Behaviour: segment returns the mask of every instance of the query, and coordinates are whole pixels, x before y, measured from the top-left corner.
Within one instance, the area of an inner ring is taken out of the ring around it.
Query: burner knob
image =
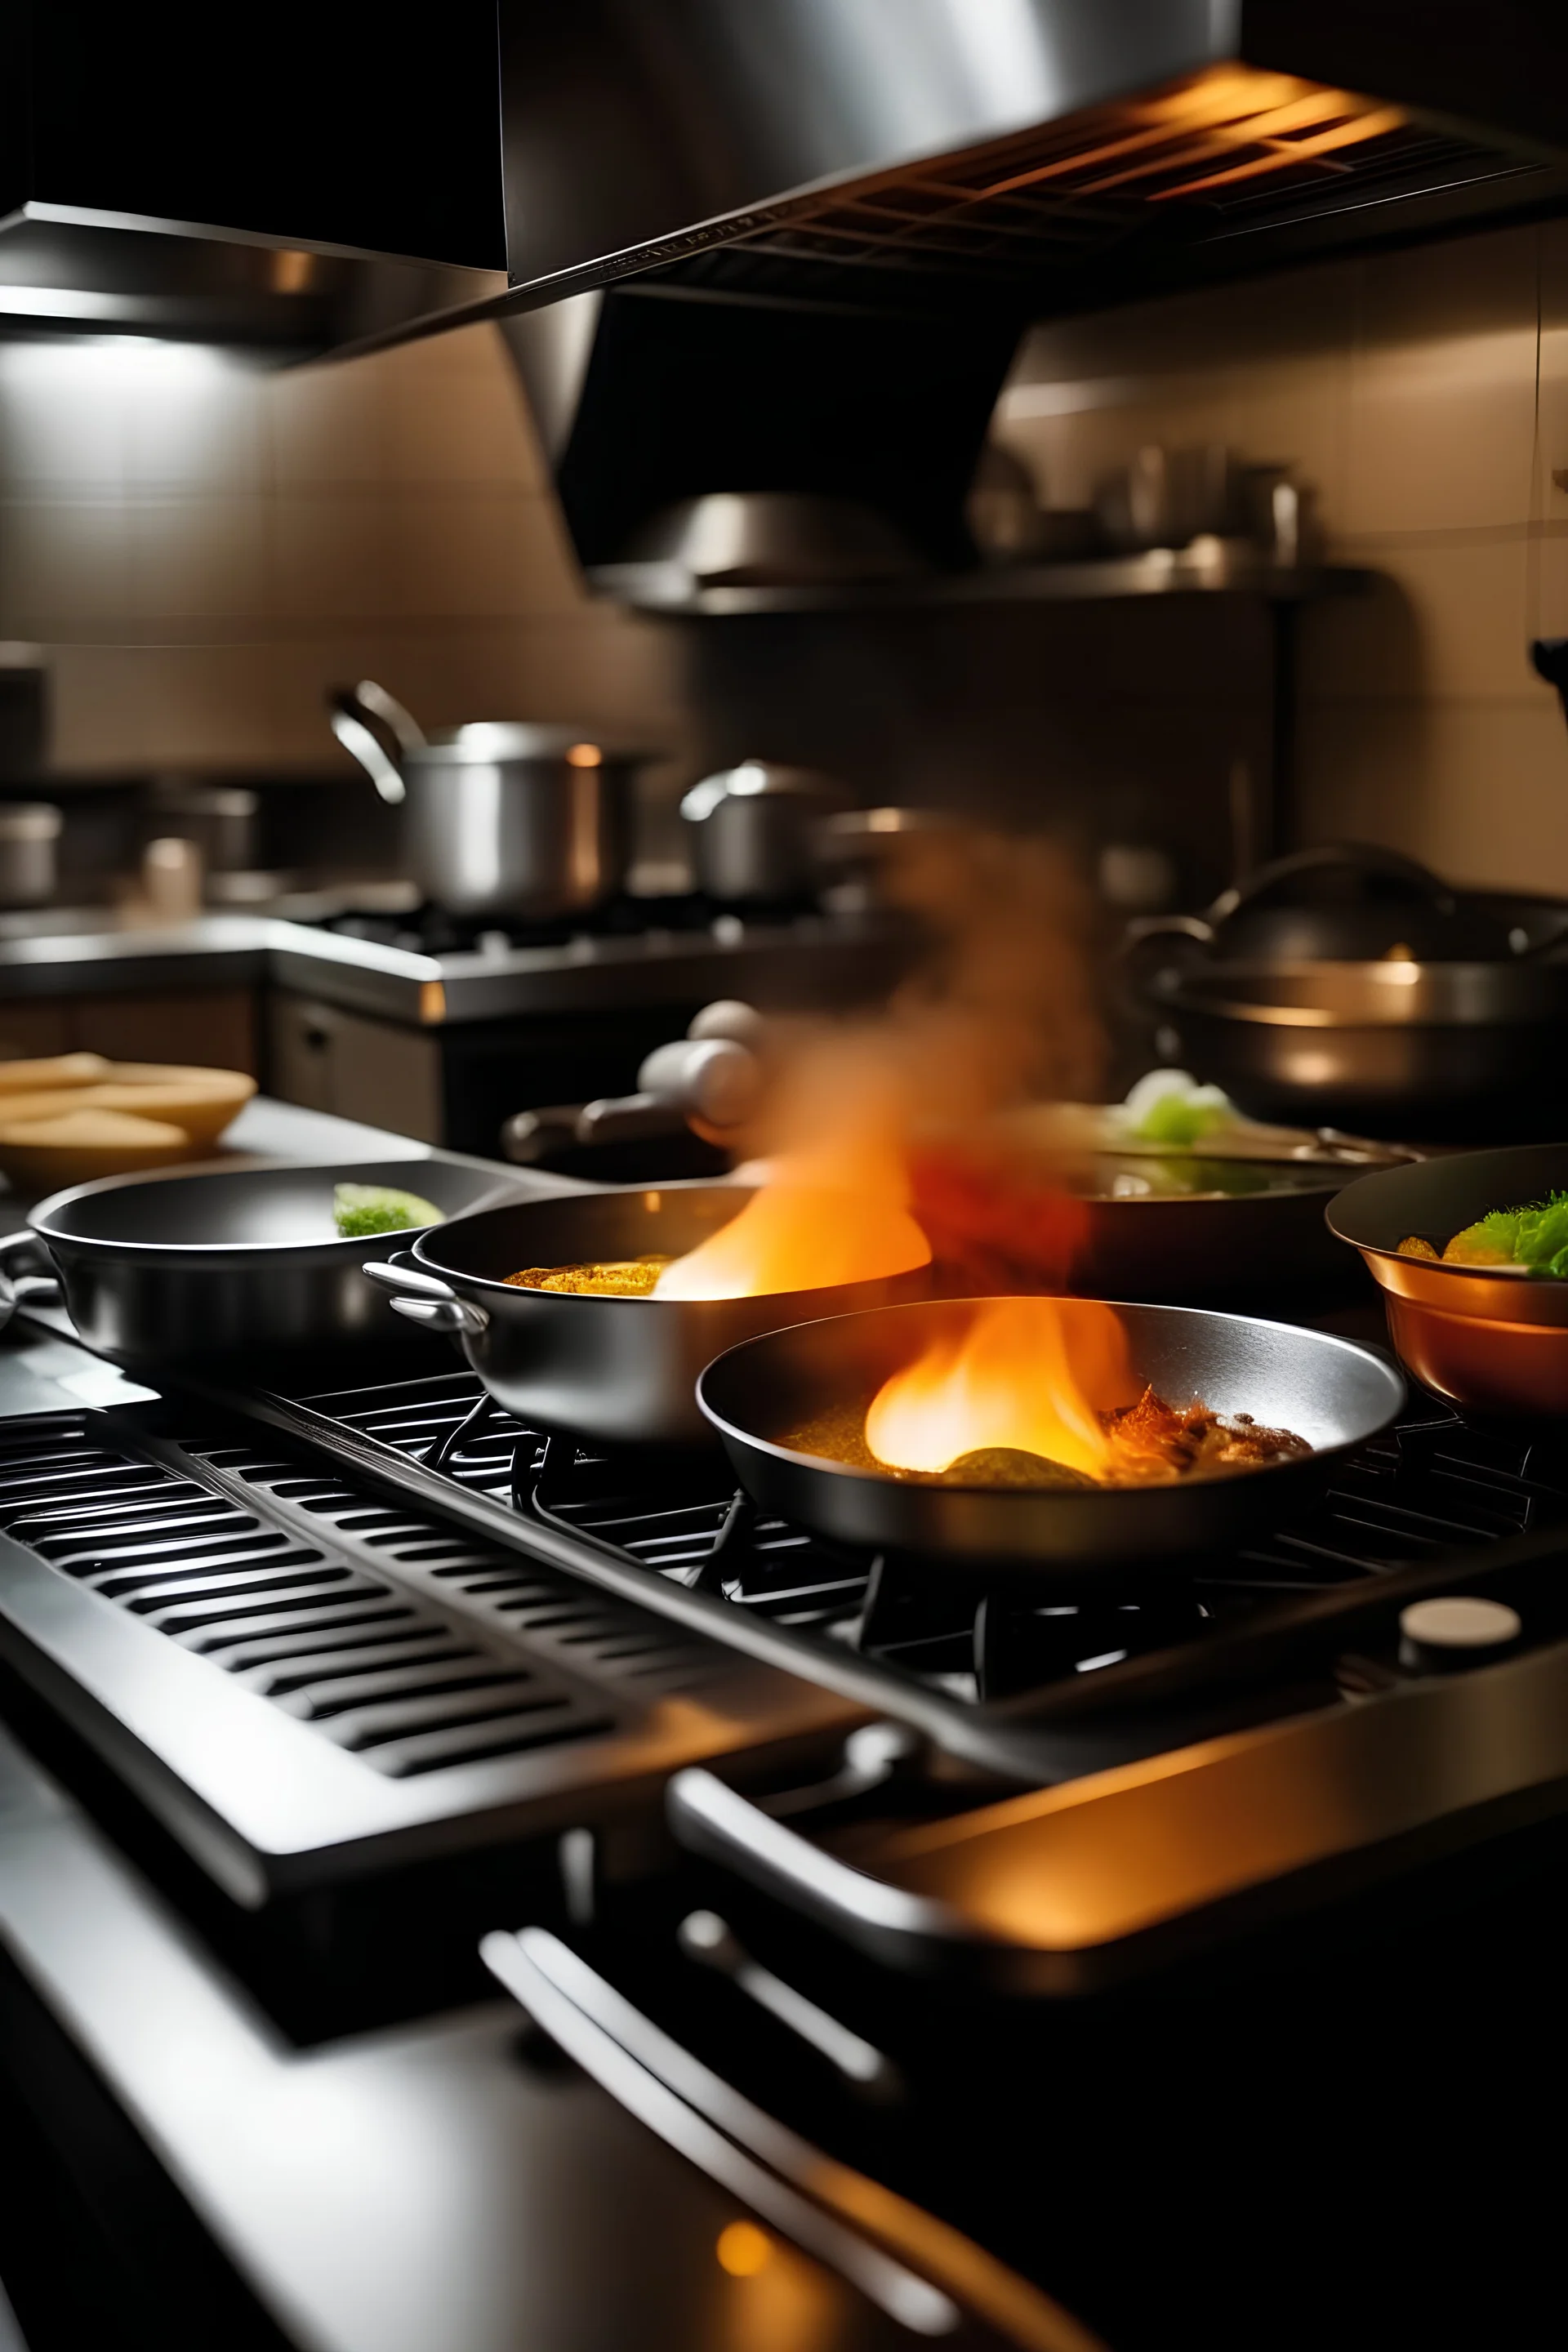
[[[1400,1664],[1417,1673],[1450,1673],[1489,1663],[1519,1639],[1522,1629],[1521,1618],[1511,1607],[1495,1601],[1469,1596],[1447,1596],[1413,1602],[1400,1612]]]

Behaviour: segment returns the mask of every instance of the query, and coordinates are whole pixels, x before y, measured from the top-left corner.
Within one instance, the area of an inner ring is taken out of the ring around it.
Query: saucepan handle
[[[448,1284],[419,1268],[401,1255],[390,1261],[364,1263],[362,1269],[366,1277],[394,1294],[389,1301],[395,1312],[426,1329],[473,1338],[487,1329],[489,1318],[484,1309],[458,1296]]]
[[[37,1234],[24,1228],[0,1239],[0,1275],[9,1286],[10,1298],[1,1320],[16,1306],[58,1304],[62,1296],[60,1282]]]

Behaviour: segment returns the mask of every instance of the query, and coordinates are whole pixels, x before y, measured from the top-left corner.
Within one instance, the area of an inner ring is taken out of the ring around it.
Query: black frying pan
[[[879,1549],[1080,1570],[1233,1545],[1260,1527],[1276,1526],[1317,1494],[1336,1458],[1389,1424],[1403,1404],[1405,1384],[1388,1361],[1365,1347],[1300,1328],[1196,1308],[1120,1305],[1137,1372],[1176,1405],[1198,1395],[1214,1409],[1294,1431],[1315,1447],[1312,1455],[1228,1476],[1142,1488],[1064,1490],[929,1486],[847,1467],[784,1447],[780,1435],[836,1403],[864,1403],[890,1373],[911,1361],[930,1341],[968,1321],[981,1301],[944,1300],[902,1305],[781,1330],[734,1347],[706,1368],[698,1384],[698,1403],[720,1434],[742,1485],[763,1509],[835,1537]],[[1065,1315],[1094,1303],[1060,1300]]]

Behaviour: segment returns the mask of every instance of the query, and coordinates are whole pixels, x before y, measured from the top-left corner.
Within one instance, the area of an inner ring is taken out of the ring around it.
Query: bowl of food
[[[23,1192],[34,1194],[121,1173],[138,1173],[205,1157],[256,1090],[256,1081],[246,1073],[199,1066],[113,1062],[95,1054],[80,1053],[43,1059],[0,1063],[0,1171]]]
[[[1341,1192],[1329,1210],[1329,1226],[1341,1241],[1356,1248],[1384,1291],[1391,1337],[1402,1361],[1425,1386],[1458,1405],[1486,1413],[1568,1416],[1568,1144],[1544,1144],[1450,1156],[1364,1176]]]
[[[1336,1458],[1388,1425],[1404,1402],[1404,1381],[1379,1353],[1308,1328],[1200,1309],[1028,1296],[923,1301],[774,1332],[731,1349],[702,1372],[698,1400],[758,1507],[835,1538],[924,1558],[1010,1562],[1030,1574],[1092,1579],[1097,1570],[1233,1543],[1298,1508],[1322,1486]]]

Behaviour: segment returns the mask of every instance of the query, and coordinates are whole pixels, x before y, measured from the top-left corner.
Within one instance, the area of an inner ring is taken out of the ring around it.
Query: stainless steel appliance
[[[1361,2351],[1476,2303],[1507,2338],[1550,2277],[1551,2234],[1499,2272],[1486,2246],[1411,2272],[1403,2247],[1476,2132],[1509,2199],[1522,2192],[1540,2066],[1425,2067],[1403,2054],[1504,2001],[1516,2043],[1555,2049],[1568,1658],[1560,1591],[1568,1498],[1561,1455],[1530,1428],[1471,1424],[1426,1401],[1337,1466],[1327,1495],[1245,1544],[1042,1595],[984,1569],[826,1540],[738,1502],[716,1463],[523,1431],[461,1366],[434,1373],[387,1356],[372,1385],[238,1389],[40,1414],[0,1426],[0,1644],[13,1703],[50,1770],[5,1779],[0,1921],[26,1973],[0,2012],[7,2079],[64,2040],[90,2059],[100,2109],[39,2096],[32,2113],[97,2183],[129,2115],[203,2212],[243,2220],[243,2286],[289,2340],[416,2352],[437,2309],[453,2352],[549,2336],[563,2308],[614,2343],[631,2311],[659,2345],[755,2343],[757,2277],[848,2352],[943,2339],[968,2352],[1148,2352],[1192,2332],[1228,2352],[1257,2345],[1261,2313]],[[1381,2193],[1334,2217],[1352,2268],[1291,2261],[1351,2081],[1375,2086],[1358,2107],[1356,2163],[1374,2162]],[[157,2269],[165,2336],[194,2292],[190,2262]],[[1218,2200],[1236,2245],[1211,2263],[1188,2259]],[[223,2065],[245,2086],[244,2109],[187,2090]],[[528,2012],[497,2012],[473,1959],[481,1935],[487,1966]],[[165,2225],[136,2208],[142,2262]],[[267,2195],[283,2146],[289,2194]],[[171,2015],[188,2065],[166,2063]]]
[[[1510,5],[1505,36],[1468,4],[1442,7],[1412,41],[1401,0],[672,0],[651,26],[612,0],[563,11],[501,0],[501,100],[510,294],[497,309],[533,403],[573,538],[590,578],[610,593],[668,605],[668,569],[644,560],[654,519],[710,495],[755,491],[858,502],[939,571],[973,562],[963,511],[992,410],[1023,322],[1283,267],[1371,243],[1561,207],[1568,190],[1559,89],[1568,67],[1568,32],[1549,9]],[[694,587],[692,610],[736,592]]]
[[[383,799],[404,809],[403,866],[426,898],[453,915],[554,919],[594,907],[621,887],[629,855],[630,776],[648,753],[605,746],[586,729],[514,722],[468,724],[431,738],[385,688],[367,680],[332,696],[330,722],[339,740],[365,769]]]

